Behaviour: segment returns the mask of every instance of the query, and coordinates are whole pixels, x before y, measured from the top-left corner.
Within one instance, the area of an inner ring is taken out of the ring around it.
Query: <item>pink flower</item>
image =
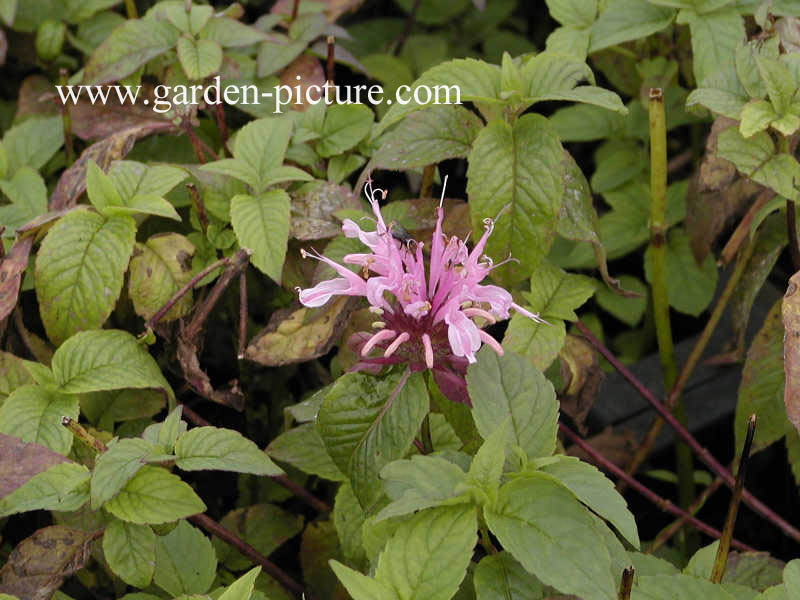
[[[359,239],[371,252],[346,255],[343,263],[360,266],[363,277],[321,255],[304,253],[324,262],[335,269],[340,276],[300,291],[300,301],[307,307],[323,306],[333,295],[365,296],[376,318],[374,334],[358,334],[349,341],[362,358],[354,369],[379,368],[385,364],[408,362],[412,370],[431,369],[440,388],[451,399],[469,403],[464,382],[466,364],[476,362],[475,353],[485,343],[501,356],[504,351],[497,341],[479,327],[475,320],[480,319],[488,325],[508,318],[511,308],[538,322],[543,322],[539,317],[515,304],[510,293],[499,286],[481,283],[492,269],[510,260],[495,265],[483,252],[494,225],[493,219],[484,219],[485,231],[470,253],[465,241],[454,236],[447,239],[442,232],[443,210],[441,200],[437,210],[437,221],[432,239],[427,274],[422,242],[399,240],[393,233],[394,223],[386,224],[380,211],[378,195],[384,199],[387,192],[374,188],[369,180],[364,189],[376,219],[376,231],[365,232],[353,221],[345,218],[342,228],[346,237]]]

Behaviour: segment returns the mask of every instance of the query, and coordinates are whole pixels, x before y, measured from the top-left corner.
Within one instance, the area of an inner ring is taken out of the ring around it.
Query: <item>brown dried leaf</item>
[[[64,578],[76,572],[86,564],[90,554],[90,543],[99,537],[96,533],[87,533],[62,526],[56,525],[40,529],[17,545],[11,553],[6,564],[0,570],[0,593],[10,594],[22,600],[48,600],[61,585]]]
[[[280,77],[280,83],[290,87],[292,91],[291,106],[292,110],[302,112],[321,99],[322,95],[320,87],[326,83],[326,76],[319,60],[315,57],[308,54],[302,54],[286,67]],[[315,102],[309,102],[305,91],[312,85],[317,87],[315,93],[311,94],[311,99]],[[298,92],[297,87],[299,87],[299,99],[296,93]]]
[[[16,305],[23,274],[28,264],[28,259],[33,242],[33,236],[26,236],[16,240],[10,250],[0,261],[0,321],[6,318],[12,311]]]
[[[784,331],[784,369],[785,377],[784,402],[788,419],[800,433],[800,272],[797,272],[790,278],[787,291],[782,301],[782,312]]]
[[[334,237],[341,232],[341,223],[332,214],[343,209],[360,209],[359,202],[352,192],[346,187],[329,182],[325,182],[310,189],[301,195],[292,198],[290,236],[299,240],[314,240]]]
[[[328,561],[332,559],[343,560],[338,537],[335,526],[332,520],[325,521],[314,521],[308,524],[303,532],[300,547],[300,559],[304,580],[309,583],[310,591],[317,597],[335,600],[345,600],[349,597],[330,568]]]
[[[59,111],[58,106],[55,101],[57,97],[54,91],[53,84],[46,78],[40,75],[31,75],[23,80],[20,86],[18,97],[17,107],[16,120],[20,120],[25,117],[34,115],[41,116],[50,116],[57,115]]]
[[[735,583],[762,592],[774,585],[780,584],[783,579],[782,575],[785,563],[772,557],[766,552],[741,552],[731,551],[728,556],[722,583]]]
[[[66,457],[39,444],[23,442],[20,438],[3,434],[0,434],[0,498],[5,497],[26,482],[35,475],[46,470],[52,466],[64,462],[70,462]]]
[[[340,16],[346,12],[351,12],[357,9],[365,0],[327,0],[326,18],[329,22],[333,22]],[[290,15],[292,11],[294,0],[277,0],[269,12]]]
[[[613,429],[609,426],[600,433],[590,438],[586,439],[586,443],[596,450],[608,460],[623,469],[627,468],[639,442],[637,435],[632,430],[621,428]],[[567,454],[589,462],[593,462],[592,458],[576,445],[572,445],[567,450]]]
[[[299,308],[295,310],[285,309],[273,313],[269,323],[250,343],[245,353],[245,357],[266,366],[278,366],[306,361],[326,354],[339,338],[358,300],[352,297],[342,296],[332,301],[329,305],[319,309]]]
[[[582,337],[568,334],[559,355],[561,376],[565,386],[564,394],[560,399],[561,410],[572,418],[583,436],[586,432],[585,420],[596,398],[599,386],[604,378],[604,373],[599,363],[597,354],[589,343]]]
[[[50,198],[49,208],[52,212],[72,208],[86,188],[86,167],[90,159],[95,162],[106,172],[111,162],[123,158],[133,147],[135,141],[151,132],[134,127],[116,133],[86,148],[78,159],[67,169],[63,172]]]
[[[214,390],[209,377],[201,368],[197,354],[198,350],[196,343],[186,338],[182,330],[178,337],[177,357],[182,369],[185,379],[194,391],[209,400],[242,411],[244,407],[245,399],[238,386],[238,382],[234,380],[230,382],[228,390]]]
[[[699,169],[699,192],[719,191],[727,187],[737,176],[736,166],[730,162],[716,156],[716,146],[718,134],[736,124],[734,120],[721,116],[715,119],[705,145],[705,154]]]

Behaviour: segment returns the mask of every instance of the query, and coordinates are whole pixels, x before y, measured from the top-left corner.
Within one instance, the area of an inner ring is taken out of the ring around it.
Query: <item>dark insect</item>
[[[395,221],[391,221],[389,225],[388,229],[394,239],[395,239],[407,246],[414,240],[410,233],[401,225]]]

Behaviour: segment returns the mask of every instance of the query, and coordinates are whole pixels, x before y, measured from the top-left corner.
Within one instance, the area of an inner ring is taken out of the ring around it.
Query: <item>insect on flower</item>
[[[476,323],[476,318],[488,325],[509,318],[509,309],[514,310],[538,322],[544,320],[513,302],[511,294],[497,285],[481,284],[491,270],[513,259],[496,264],[482,253],[494,226],[494,219],[484,219],[484,233],[470,252],[465,241],[453,236],[448,239],[442,232],[444,187],[439,205],[428,262],[423,253],[423,242],[413,240],[409,234],[392,221],[387,227],[380,210],[379,199],[385,198],[386,191],[374,188],[368,179],[364,189],[375,217],[376,231],[365,231],[349,218],[343,221],[342,230],[346,237],[359,239],[370,251],[343,256],[343,263],[362,267],[360,275],[318,253],[302,252],[303,256],[315,258],[332,267],[340,276],[306,289],[298,289],[300,302],[307,307],[320,307],[336,295],[365,296],[377,320],[372,325],[376,332],[356,334],[350,341],[362,359],[354,369],[373,368],[406,361],[412,370],[431,369],[442,391],[451,398],[468,403],[464,381],[465,366],[476,361],[475,353],[484,343],[502,356],[503,350],[499,343]]]

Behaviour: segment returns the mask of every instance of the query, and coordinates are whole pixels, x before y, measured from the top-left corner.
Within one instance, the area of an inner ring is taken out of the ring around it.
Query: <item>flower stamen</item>
[[[389,329],[382,329],[371,337],[364,345],[361,352],[362,356],[367,356],[374,346],[382,341],[393,337],[396,335],[396,331]]]
[[[398,349],[400,345],[407,341],[410,337],[410,334],[407,332],[403,332],[394,339],[394,340],[386,349],[384,353],[384,357],[388,358]]]

